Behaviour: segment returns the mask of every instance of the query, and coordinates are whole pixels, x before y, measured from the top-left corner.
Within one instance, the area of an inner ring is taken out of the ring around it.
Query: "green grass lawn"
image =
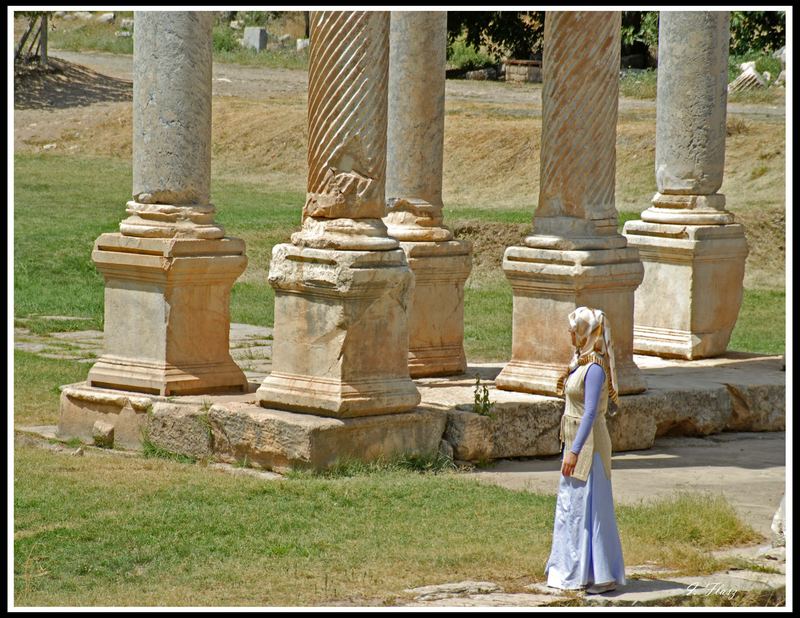
[[[53,155],[16,155],[14,173],[14,317],[61,315],[92,318],[88,321],[55,321],[37,317],[25,324],[35,332],[92,328],[102,330],[103,280],[90,259],[93,242],[102,232],[114,232],[125,215],[125,202],[130,199],[131,163],[112,159],[90,159]],[[217,220],[225,226],[227,234],[245,239],[249,263],[244,276],[232,287],[231,314],[232,321],[272,326],[274,294],[266,279],[272,246],[287,239],[299,226],[303,194],[242,183],[220,181],[212,183],[212,198],[218,209]],[[465,349],[470,361],[510,359],[512,292],[501,271],[494,276],[471,276],[465,290]],[[737,351],[778,354],[785,352],[785,292],[780,290],[745,290],[743,305],[729,348]],[[530,222],[532,213],[522,209],[494,210],[455,205],[449,211],[452,222],[469,219],[516,224]],[[621,212],[620,226],[638,214]]]
[[[202,466],[181,464],[159,459],[130,459],[90,453],[80,459],[29,447],[15,448],[14,513],[14,596],[16,605],[59,606],[129,605],[250,606],[307,605],[346,601],[356,604],[394,604],[405,588],[467,579],[498,582],[507,592],[522,591],[525,584],[541,580],[551,541],[555,497],[507,490],[449,474],[425,474],[395,470],[337,478],[298,477],[272,482],[234,477]],[[646,505],[616,506],[626,564],[654,560],[691,573],[709,573],[723,565],[707,556],[709,549],[758,540],[758,534],[740,522],[724,499],[700,495],[677,497]]]

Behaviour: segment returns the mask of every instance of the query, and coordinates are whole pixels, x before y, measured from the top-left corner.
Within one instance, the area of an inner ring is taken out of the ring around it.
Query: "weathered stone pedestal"
[[[691,360],[719,355],[725,352],[741,306],[745,263],[748,250],[743,228],[740,224],[711,226],[662,224],[643,221],[628,221],[624,229],[630,245],[638,248],[644,268],[643,283],[637,292],[634,316],[634,352]]]
[[[626,246],[605,250],[562,250],[516,246],[508,247],[504,255],[503,269],[513,290],[513,327],[512,358],[497,377],[496,384],[500,389],[543,394],[556,394],[556,386],[570,360],[573,350],[566,334],[568,326],[566,316],[578,306],[601,308],[609,318],[616,354],[616,368],[620,394],[638,393],[646,390],[646,383],[632,359],[632,330],[635,290],[642,280],[643,271],[637,250]]]
[[[273,370],[256,393],[262,406],[343,418],[406,411],[416,406],[421,398],[409,376],[407,360],[408,342],[407,305],[413,285],[413,277],[402,250],[370,251],[346,251],[281,244],[274,247],[269,280],[275,291],[275,309]]]
[[[105,351],[88,374],[89,385],[165,395],[226,391],[246,388],[246,378],[229,354],[229,303],[231,286],[244,270],[247,262],[243,240],[235,239],[206,240],[192,239],[137,238],[109,232],[97,238],[92,258],[105,279]]]
[[[729,13],[724,11],[672,11],[662,13],[659,29],[659,75],[656,112],[656,193],[649,208],[642,213],[641,221],[627,221],[623,231],[630,244],[639,248],[645,271],[643,283],[636,293],[634,348],[637,353],[692,360],[720,355],[725,352],[741,306],[745,262],[748,250],[742,226],[734,223],[734,214],[725,209],[726,197],[718,192],[722,186],[725,160],[726,116],[729,35]]]
[[[462,240],[451,240],[440,242],[400,242],[415,278],[411,310],[409,314],[409,345],[408,366],[411,377],[424,377],[464,373],[467,365],[463,345],[464,285],[471,269],[471,242]]]

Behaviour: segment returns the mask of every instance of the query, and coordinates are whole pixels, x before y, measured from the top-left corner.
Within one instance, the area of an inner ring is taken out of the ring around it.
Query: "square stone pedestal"
[[[496,385],[499,389],[549,395],[556,395],[558,380],[563,374],[573,354],[569,330],[568,315],[579,306],[597,307],[606,313],[611,326],[615,355],[619,394],[637,393],[646,390],[646,383],[632,359],[634,292],[642,279],[643,269],[636,249],[628,247],[593,250],[561,250],[513,246],[506,249],[502,267],[513,290],[512,358],[497,378]]]
[[[644,267],[644,280],[635,293],[634,349],[637,353],[692,360],[725,354],[741,306],[745,265],[748,249],[742,224],[703,226],[660,224],[638,220],[625,222],[624,233],[630,245],[638,248]]]
[[[341,418],[402,412],[414,408],[421,398],[408,373],[408,314],[414,278],[402,250],[368,251],[303,248],[286,243],[274,246],[269,279],[275,291],[275,312],[272,373],[265,379],[257,393],[260,404],[265,407]]]
[[[113,233],[100,235],[91,257],[105,279],[104,353],[89,372],[88,383],[93,386],[165,395],[234,390],[242,391],[246,386],[246,378],[229,354],[229,303],[231,286],[247,266],[243,240],[230,238],[215,240],[140,238]]]
[[[409,265],[415,276],[412,305],[409,317],[409,344],[408,367],[412,378],[463,374],[467,365],[463,346],[464,324],[464,284],[471,270],[471,242],[464,239],[438,242],[401,242],[401,246],[405,252]]]

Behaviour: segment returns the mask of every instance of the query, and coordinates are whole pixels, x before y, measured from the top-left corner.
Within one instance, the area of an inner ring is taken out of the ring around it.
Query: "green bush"
[[[479,69],[495,65],[495,60],[472,45],[467,43],[463,39],[454,41],[448,51],[448,63],[455,68],[467,71]]]
[[[234,51],[240,48],[235,31],[227,25],[219,25],[214,27],[213,32],[213,47],[215,52],[229,52]]]

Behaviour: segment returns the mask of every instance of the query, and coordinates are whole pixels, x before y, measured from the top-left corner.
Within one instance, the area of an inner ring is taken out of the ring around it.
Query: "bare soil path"
[[[213,95],[218,96],[233,96],[248,99],[258,99],[292,95],[305,97],[307,89],[307,72],[300,70],[262,68],[218,63],[213,64]],[[510,83],[494,81],[448,80],[446,84],[446,95],[449,99],[459,101],[504,104],[519,104],[522,108],[519,114],[541,115],[541,84]],[[132,56],[97,52],[73,52],[54,50],[51,55],[77,64],[81,64],[99,73],[121,80],[132,81]],[[732,113],[763,118],[776,117],[785,118],[785,105],[729,103],[728,110]],[[655,101],[620,98],[620,112],[634,110],[655,112]]]

